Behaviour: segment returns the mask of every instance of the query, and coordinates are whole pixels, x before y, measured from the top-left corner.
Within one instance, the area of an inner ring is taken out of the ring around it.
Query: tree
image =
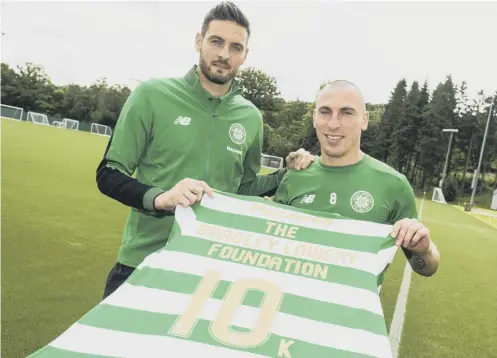
[[[372,121],[370,120],[366,131],[362,132],[361,139],[361,150],[367,154],[371,154],[375,140],[378,137],[380,129],[380,122],[378,121]]]
[[[422,185],[424,188],[426,178],[435,179],[440,179],[439,177],[442,173],[446,151],[448,146],[449,136],[443,134],[442,129],[452,127],[452,121],[455,108],[455,100],[452,101],[447,83],[439,84],[433,93],[432,99],[427,109],[423,115],[423,119],[424,125],[421,131],[421,138],[420,143],[422,150],[420,159],[420,163],[423,169],[423,174]]]
[[[57,106],[55,101],[62,96],[55,97],[57,87],[52,84],[50,79],[43,67],[32,63],[27,63],[23,66],[18,66],[17,68],[19,72],[18,77],[16,94],[18,94],[17,100],[18,106],[24,108],[25,111],[33,111],[55,115]]]
[[[410,90],[406,97],[404,104],[397,120],[395,121],[392,134],[390,150],[391,154],[389,160],[393,167],[405,174],[410,169],[410,165],[417,139],[419,135],[419,128],[416,124],[420,116],[418,104],[421,94],[419,87],[418,82],[414,81]]]
[[[297,100],[295,101],[287,101],[278,113],[278,118],[279,126],[271,132],[273,136],[269,141],[268,152],[273,155],[286,156],[288,152],[297,149],[300,145],[304,136],[305,136],[306,124],[310,119],[309,115],[312,114],[312,104],[304,101]]]
[[[255,68],[250,67],[240,71],[235,79],[239,83],[242,88],[242,96],[253,103],[260,111],[274,111],[278,109],[277,106],[280,93],[277,87],[277,83],[274,77],[272,77],[260,70]]]
[[[402,116],[404,108],[404,103],[407,92],[406,89],[407,84],[405,79],[401,79],[397,84],[385,109],[382,120],[379,126],[379,133],[372,147],[372,155],[378,159],[386,162],[388,159],[390,146],[392,142],[391,138],[393,133],[396,121]]]
[[[2,103],[9,104],[13,106],[20,107],[20,100],[19,102],[20,94],[20,86],[19,77],[17,73],[6,64],[1,63],[1,80],[2,84],[1,89],[1,95]]]
[[[477,129],[477,123],[472,113],[471,104],[467,95],[467,85],[465,81],[463,81],[460,86],[457,97],[456,111],[455,115],[457,128],[459,131],[458,136],[458,143],[457,148],[463,155],[465,152],[465,163],[462,172],[461,179],[459,183],[459,187],[462,194],[466,185],[467,171],[468,173],[469,162],[473,146],[474,135]]]
[[[415,141],[414,152],[414,157],[411,169],[410,179],[411,183],[418,184],[417,175],[419,171],[419,160],[423,149],[420,144],[422,139],[424,135],[428,135],[426,131],[424,131],[426,125],[425,121],[428,117],[424,114],[428,111],[428,107],[430,100],[428,85],[426,81],[425,81],[419,95],[418,101],[416,104],[416,116],[413,117],[413,123],[417,130],[417,137]]]

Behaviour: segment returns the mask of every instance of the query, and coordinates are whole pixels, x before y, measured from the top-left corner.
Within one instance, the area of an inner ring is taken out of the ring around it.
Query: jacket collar
[[[229,91],[225,95],[221,96],[213,96],[202,87],[199,80],[197,70],[199,66],[195,64],[187,73],[184,77],[187,84],[191,87],[192,91],[198,95],[201,99],[211,100],[215,98],[222,102],[231,98],[241,93],[241,86],[234,80],[231,81],[231,85]]]

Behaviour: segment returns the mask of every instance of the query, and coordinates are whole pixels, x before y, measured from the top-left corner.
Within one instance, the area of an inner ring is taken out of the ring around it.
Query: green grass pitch
[[[1,120],[1,137],[2,183],[1,191],[2,289],[2,358],[24,357],[54,339],[96,304],[101,298],[106,277],[115,260],[128,208],[100,194],[95,184],[95,171],[105,148],[108,138],[84,132],[75,132],[8,120]],[[497,229],[490,226],[451,206],[432,203],[428,199],[425,203],[422,216],[441,252],[441,267],[434,277],[424,278],[413,273],[399,357],[497,357]],[[391,322],[405,262],[400,250],[387,274],[381,293],[387,324]]]

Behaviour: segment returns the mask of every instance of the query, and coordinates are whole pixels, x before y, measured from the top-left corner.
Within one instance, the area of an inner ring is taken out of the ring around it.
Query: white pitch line
[[[392,357],[397,358],[400,345],[403,327],[406,308],[408,295],[411,281],[412,269],[409,263],[410,262],[406,262],[404,273],[398,297],[393,317],[390,328],[389,338],[391,346],[392,352]],[[421,220],[421,217],[426,193],[425,192],[420,205],[420,209],[418,215],[418,220]]]

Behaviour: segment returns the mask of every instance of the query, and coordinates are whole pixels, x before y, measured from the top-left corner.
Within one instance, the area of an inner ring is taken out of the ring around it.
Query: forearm
[[[237,193],[241,195],[256,196],[273,196],[276,192],[287,170],[285,169],[281,169],[273,173],[265,175],[257,175],[254,179],[247,182],[241,184]]]
[[[428,277],[434,275],[437,271],[440,259],[440,255],[436,246],[433,242],[430,242],[430,246],[427,252],[422,254],[418,253],[410,252],[406,253],[411,267],[414,271],[420,275]]]
[[[161,189],[141,183],[141,182],[123,173],[117,169],[111,168],[106,165],[104,160],[97,169],[96,178],[98,188],[101,193],[125,205],[138,209],[152,212],[154,211],[154,207],[153,203],[156,196],[163,192]]]

